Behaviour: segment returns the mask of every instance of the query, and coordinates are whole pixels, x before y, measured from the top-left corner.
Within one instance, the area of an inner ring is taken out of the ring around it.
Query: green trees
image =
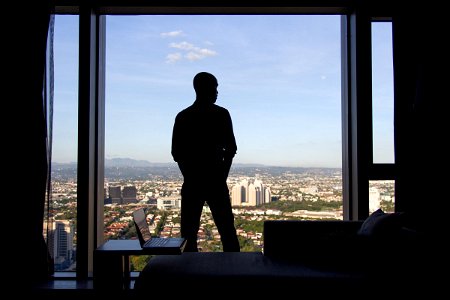
[[[380,208],[385,212],[391,213],[395,211],[395,205],[393,201],[388,201],[382,200],[380,203]]]
[[[235,218],[235,227],[241,229],[242,229],[246,232],[251,232],[255,233],[257,232],[262,233],[263,231],[263,222],[259,221],[246,220],[242,218]]]
[[[255,245],[251,239],[245,238],[241,236],[238,236],[241,252],[256,252],[261,251],[261,247],[257,245]]]
[[[152,255],[140,255],[138,256],[130,256],[130,271],[142,271],[143,269],[152,257]]]
[[[283,212],[293,212],[299,210],[320,211],[324,211],[337,210],[342,208],[342,202],[338,201],[333,201],[329,202],[321,200],[317,201],[277,201],[263,204],[260,208],[267,209],[277,209]]]
[[[155,229],[155,235],[158,236],[159,236],[160,232],[164,229],[164,226],[169,212],[163,211],[161,215],[160,221],[158,223]]]

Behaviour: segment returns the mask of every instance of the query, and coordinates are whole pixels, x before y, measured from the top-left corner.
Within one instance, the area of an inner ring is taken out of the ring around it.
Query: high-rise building
[[[241,206],[243,202],[244,204],[246,201],[246,189],[243,185],[239,184],[237,184],[233,186],[232,191],[232,195],[231,199],[232,203],[232,206]]]
[[[264,203],[268,203],[271,202],[272,198],[270,190],[270,188],[266,187],[264,190]]]
[[[255,179],[252,183],[247,180],[243,180],[233,186],[231,196],[232,206],[259,206],[263,204],[271,201],[271,197],[270,188],[265,186],[261,180]]]
[[[71,266],[75,259],[74,254],[73,240],[74,236],[74,232],[73,227],[68,220],[55,220],[50,224],[51,228],[49,228],[48,245],[54,259],[55,266],[55,270],[58,271],[67,270]]]
[[[133,203],[137,203],[137,189],[135,186],[131,186],[124,186],[122,190],[122,203],[124,204]]]
[[[248,202],[248,206],[256,206],[257,204],[256,197],[257,191],[255,185],[252,183],[250,183],[247,188]]]
[[[109,198],[111,198],[111,202],[117,204],[122,204],[122,198],[121,187],[119,186],[109,186],[108,189],[109,194]]]

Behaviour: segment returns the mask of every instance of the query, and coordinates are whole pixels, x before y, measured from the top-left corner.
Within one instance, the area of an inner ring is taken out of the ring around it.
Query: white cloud
[[[183,32],[181,30],[177,30],[177,31],[164,32],[160,34],[162,38],[163,37],[175,37],[183,35]]]
[[[204,58],[217,55],[216,51],[210,49],[197,47],[194,45],[185,41],[182,42],[178,43],[171,43],[170,42],[169,47],[187,51],[187,52],[184,56],[187,60],[194,61],[199,60]],[[176,57],[176,60],[170,60],[170,62],[174,62],[181,59],[181,57]]]
[[[185,56],[188,60],[193,61],[202,59],[209,56],[215,56],[217,53],[215,51],[207,49],[200,49],[198,48],[194,50],[196,51],[191,51],[186,54]]]
[[[179,53],[171,53],[166,56],[166,62],[169,63],[174,63],[182,58],[182,55]]]
[[[198,49],[195,50],[200,54],[204,56],[214,56],[218,53],[216,51],[204,48],[200,49],[196,50]]]
[[[184,41],[183,42],[177,43],[171,43],[170,42],[169,47],[174,48],[185,50],[191,50],[195,48],[194,45]]]
[[[185,56],[188,60],[193,61],[199,60],[203,58],[200,54],[193,52],[188,52]]]

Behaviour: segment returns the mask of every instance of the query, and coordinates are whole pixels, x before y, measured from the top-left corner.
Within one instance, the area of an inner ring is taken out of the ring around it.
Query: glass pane
[[[54,93],[53,116],[53,130],[51,171],[51,201],[49,211],[49,223],[44,219],[44,233],[48,240],[51,254],[54,259],[55,271],[76,271],[76,238],[77,176],[78,96],[78,16],[64,15],[55,15],[54,31]]]
[[[373,181],[369,181],[369,213],[373,212],[380,208],[385,212],[394,212],[395,208],[395,180],[375,180]]]
[[[340,42],[340,16],[275,16],[187,15],[167,16],[107,16],[106,76],[105,153],[106,157],[105,180],[105,239],[135,238],[134,229],[130,220],[131,212],[138,207],[145,207],[154,222],[153,233],[167,236],[178,236],[180,228],[180,192],[183,178],[171,156],[171,139],[174,120],[177,113],[193,103],[196,96],[191,82],[196,73],[206,71],[215,75],[219,82],[217,104],[228,109],[231,115],[238,148],[228,181],[242,252],[261,249],[263,220],[284,218],[293,219],[342,219],[341,65]],[[197,241],[202,251],[221,251],[220,238],[209,210],[205,205]],[[136,193],[126,201],[124,194],[125,187],[133,187]]]
[[[373,105],[372,109],[373,113],[373,163],[394,163],[394,109],[393,86],[392,26],[392,22],[372,22],[372,93]]]

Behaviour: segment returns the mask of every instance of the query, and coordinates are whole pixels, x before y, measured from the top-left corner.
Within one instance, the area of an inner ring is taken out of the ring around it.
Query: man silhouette
[[[218,85],[217,79],[211,73],[201,72],[194,77],[193,82],[196,98],[193,104],[177,114],[174,124],[172,139],[172,158],[177,162],[184,179],[181,192],[181,234],[187,241],[184,252],[197,252],[197,236],[200,225],[200,220],[203,207],[206,201],[210,209],[215,223],[220,234],[224,252],[239,252],[240,248],[234,225],[234,221],[228,187],[226,182],[233,159],[236,153],[237,148],[232,125],[232,121],[228,110],[215,104],[218,93],[217,89]]]

